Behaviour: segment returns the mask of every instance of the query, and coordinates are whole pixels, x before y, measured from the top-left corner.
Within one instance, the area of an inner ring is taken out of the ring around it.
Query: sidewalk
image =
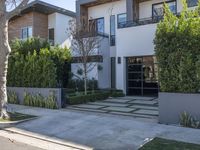
[[[59,110],[50,110],[38,108],[34,108],[22,106],[12,105],[12,109],[18,112],[23,113],[40,116],[37,120],[34,120],[20,124],[16,125],[12,130],[18,130],[26,132],[32,132],[39,135],[50,137],[54,137],[65,141],[74,143],[94,148],[98,150],[129,150],[127,149],[135,150],[145,143],[149,140],[155,137],[159,137],[181,141],[199,144],[200,142],[200,130],[163,125],[152,122],[144,121],[137,120],[132,117],[120,116],[115,115],[84,112],[69,110],[65,109]]]

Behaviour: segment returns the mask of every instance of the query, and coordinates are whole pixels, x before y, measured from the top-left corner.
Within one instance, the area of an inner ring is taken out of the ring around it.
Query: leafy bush
[[[39,107],[51,109],[58,109],[58,107],[55,95],[54,94],[54,93],[51,94],[47,97],[46,98],[44,97],[39,93],[34,95],[26,92],[24,95],[24,105],[28,106]]]
[[[200,4],[194,11],[188,10],[186,2],[185,0],[183,2],[183,10],[179,16],[174,15],[165,4],[165,11],[164,20],[159,23],[157,27],[156,36],[154,41],[155,45],[155,50],[157,59],[159,63],[159,76],[161,91],[168,92],[174,92],[193,93],[198,92],[200,88],[200,70],[199,72],[200,64],[199,62],[200,60],[200,14],[199,16]]]
[[[68,88],[71,89],[76,89],[76,91],[84,91],[84,80],[76,79],[71,79],[73,80],[69,80],[68,84]],[[87,86],[88,90],[97,90],[98,88],[98,81],[96,80],[87,80]]]
[[[89,102],[92,102],[100,100],[104,100],[108,98],[110,94],[109,92],[100,92],[96,93],[92,93],[87,95],[82,94],[74,96],[68,97],[68,104],[73,105],[81,104]]]
[[[190,115],[189,113],[185,112],[181,114],[180,121],[180,125],[185,126],[183,127],[196,128],[200,128],[200,121],[199,121],[195,118]]]
[[[66,87],[68,79],[70,69],[69,65],[70,57],[71,57],[69,49],[65,48],[61,48],[57,46],[55,47],[49,47],[48,43],[44,42],[43,43],[41,39],[35,38],[25,40],[24,42],[19,40],[13,41],[12,46],[12,50],[13,50],[9,59],[8,70],[8,77],[7,75],[8,80],[7,85],[14,87],[36,87],[41,88],[45,87],[46,88],[51,87],[49,88],[56,87]]]
[[[122,90],[114,89],[107,89],[104,91],[109,91],[110,95],[110,97],[124,97],[125,95]]]
[[[8,99],[8,103],[13,104],[19,104],[19,100],[17,95],[16,92],[8,91],[7,93]]]
[[[16,40],[11,41],[10,46],[11,44],[12,53],[16,53],[16,52],[20,54],[18,55],[22,55],[25,56],[29,54],[33,54],[35,50],[36,51],[38,55],[39,54],[41,49],[45,48],[50,49],[50,44],[46,41],[48,40],[44,40],[39,38],[33,37],[35,38],[29,38],[26,40],[14,39]]]

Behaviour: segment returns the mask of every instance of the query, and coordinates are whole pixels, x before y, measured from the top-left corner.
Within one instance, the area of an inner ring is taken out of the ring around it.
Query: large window
[[[115,37],[116,33],[114,32],[116,32],[115,27],[115,15],[111,15],[113,16],[110,16],[110,46],[115,46]]]
[[[198,5],[198,0],[187,0],[188,7],[193,7]]]
[[[32,37],[32,27],[30,26],[31,27],[26,27],[22,28],[21,33],[21,38],[22,40]]]
[[[99,18],[97,19],[93,19],[89,21],[90,30],[100,33],[104,33],[104,18]]]
[[[118,14],[117,20],[118,22],[118,27],[124,27],[124,25],[126,25],[127,18],[127,14],[125,13],[121,14]]]
[[[152,7],[152,14],[153,18],[159,18],[163,16],[164,14],[164,3],[156,3],[158,4],[153,4]],[[176,1],[168,1],[170,2],[166,2],[166,5],[167,3],[172,13],[173,12],[175,15],[177,12],[177,10]]]

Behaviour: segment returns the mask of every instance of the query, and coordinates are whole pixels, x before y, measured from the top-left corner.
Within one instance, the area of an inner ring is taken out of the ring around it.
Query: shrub
[[[184,127],[195,128],[200,128],[200,121],[199,121],[195,118],[190,115],[189,113],[185,112],[181,114],[180,119],[180,125]]]
[[[100,100],[104,100],[108,98],[110,94],[109,92],[100,92],[96,93],[92,93],[87,95],[82,94],[69,97],[68,98],[68,104],[72,105],[81,104],[89,102],[92,102]]]
[[[24,105],[29,106],[37,107],[41,107],[51,109],[58,109],[58,107],[55,95],[53,94],[55,93],[52,93],[47,97],[46,98],[41,95],[40,93],[36,94],[32,94],[25,92],[24,95]]]
[[[76,79],[71,79],[73,80],[69,80],[68,84],[68,88],[71,89],[76,89],[76,91],[84,91],[84,80]],[[87,87],[88,85],[87,89],[90,90],[97,90],[98,88],[98,81],[96,80],[87,80]]]
[[[154,39],[156,56],[158,61],[160,86],[161,91],[168,92],[176,92],[191,93],[198,92],[200,88],[200,76],[199,71],[200,64],[199,66],[200,50],[200,18],[199,14],[200,4],[194,11],[188,10],[186,2],[185,0],[183,2],[183,10],[179,16],[174,15],[165,4],[165,11],[164,20],[159,23],[157,27],[155,41]]]
[[[6,85],[16,87],[38,87],[38,88],[66,87],[68,80],[69,73],[70,69],[69,65],[70,57],[71,57],[69,49],[65,48],[61,48],[57,46],[49,48],[49,44],[38,38],[32,38],[25,41],[15,40],[12,44],[12,50],[13,50],[9,59],[8,70],[8,77],[7,75],[8,81]]]
[[[19,104],[19,100],[17,95],[16,92],[8,91],[7,93],[8,99],[8,103],[13,104]]]

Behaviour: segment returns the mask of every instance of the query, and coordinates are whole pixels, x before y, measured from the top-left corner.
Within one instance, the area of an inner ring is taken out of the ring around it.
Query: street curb
[[[18,124],[29,121],[34,120],[40,118],[37,116],[30,118],[17,121],[10,121],[0,122],[0,129],[11,127]]]
[[[6,129],[0,130],[0,136],[11,139],[15,141],[23,143],[36,147],[47,150],[93,150],[93,148],[78,144],[70,142],[69,142],[55,138],[50,137],[26,131],[14,128],[10,128]]]

